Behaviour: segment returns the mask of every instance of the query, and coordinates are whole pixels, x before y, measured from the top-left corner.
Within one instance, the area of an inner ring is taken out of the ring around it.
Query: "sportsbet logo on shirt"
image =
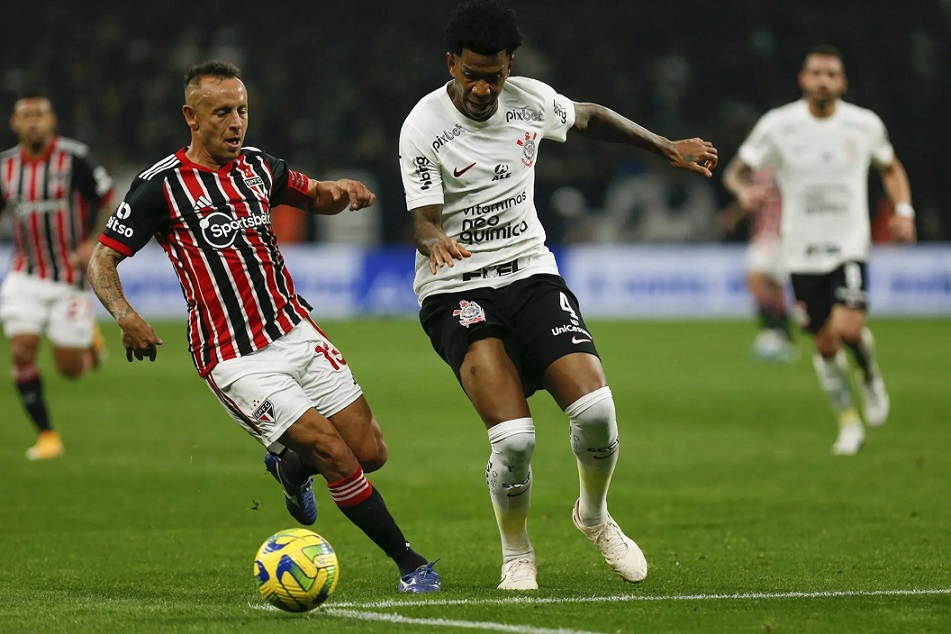
[[[203,236],[210,246],[221,249],[232,245],[239,230],[255,228],[262,225],[270,224],[270,218],[267,214],[263,214],[234,218],[222,212],[215,212],[203,218],[199,224]]]

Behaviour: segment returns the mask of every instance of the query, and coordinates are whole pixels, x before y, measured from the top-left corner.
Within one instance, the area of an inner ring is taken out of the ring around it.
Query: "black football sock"
[[[51,430],[51,426],[43,393],[42,381],[38,375],[33,378],[25,381],[17,381],[16,385],[21,397],[23,405],[34,424],[39,431],[46,431]]]
[[[327,484],[335,502],[348,519],[364,532],[382,551],[396,563],[402,576],[427,563],[426,559],[412,549],[387,508],[382,496],[365,478],[361,468],[355,473],[341,481]]]
[[[763,328],[781,331],[787,338],[791,340],[790,326],[788,316],[785,310],[776,310],[771,308],[761,307],[758,309],[759,321]]]
[[[871,360],[869,352],[861,342],[854,343],[850,342],[845,342],[851,352],[856,363],[862,372],[865,384],[871,383],[873,377],[872,373]]]

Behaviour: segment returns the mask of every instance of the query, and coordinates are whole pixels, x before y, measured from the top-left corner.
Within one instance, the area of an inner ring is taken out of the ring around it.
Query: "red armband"
[[[288,188],[293,191],[306,195],[308,194],[308,184],[309,180],[307,176],[300,172],[293,170],[288,170]]]

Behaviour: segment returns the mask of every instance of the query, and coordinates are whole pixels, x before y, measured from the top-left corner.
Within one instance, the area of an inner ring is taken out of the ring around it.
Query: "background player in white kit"
[[[814,364],[820,383],[837,415],[840,431],[832,450],[836,455],[856,454],[864,440],[862,421],[852,403],[847,361],[841,349],[843,343],[850,348],[861,375],[865,423],[875,426],[885,423],[890,409],[889,398],[874,355],[874,339],[865,324],[867,305],[866,263],[870,246],[870,228],[867,184],[868,164],[875,164],[882,178],[884,187],[897,212],[889,227],[898,241],[915,241],[916,235],[908,178],[888,139],[884,124],[873,112],[840,100],[848,85],[840,52],[832,46],[819,46],[807,55],[798,78],[804,98],[773,110],[762,117],[725,171],[724,183],[740,199],[748,194],[750,169],[774,165],[783,201],[782,234],[784,264],[790,273],[796,299],[806,312],[804,327],[814,335]]]
[[[403,181],[418,250],[414,288],[422,305],[420,319],[436,351],[450,365],[487,429],[492,452],[485,473],[501,536],[503,556],[501,590],[537,590],[535,554],[525,529],[532,482],[530,463],[535,444],[534,427],[526,398],[539,389],[547,390],[569,417],[571,445],[577,459],[581,488],[572,513],[574,524],[599,548],[608,563],[627,581],[638,582],[647,575],[647,562],[638,545],[626,537],[608,513],[605,499],[617,459],[618,431],[613,400],[596,349],[575,298],[561,278],[534,205],[534,171],[542,139],[564,141],[570,129],[600,140],[628,143],[666,157],[672,165],[710,176],[718,157],[711,143],[698,139],[672,142],[599,105],[573,102],[539,81],[511,76],[514,54],[522,39],[513,11],[494,0],[475,0],[458,6],[447,27],[447,65],[453,80],[424,97],[408,116],[401,131],[400,150]]]

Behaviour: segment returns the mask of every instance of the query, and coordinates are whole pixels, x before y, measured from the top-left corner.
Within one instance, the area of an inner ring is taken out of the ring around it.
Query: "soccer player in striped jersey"
[[[28,460],[55,458],[63,453],[63,442],[53,427],[36,358],[43,333],[49,340],[58,372],[69,378],[77,378],[98,363],[98,344],[92,296],[86,284],[84,270],[107,215],[106,210],[113,191],[112,180],[84,143],[56,134],[56,115],[48,97],[40,92],[28,92],[15,102],[10,124],[20,143],[0,154],[0,211],[12,214],[15,244],[11,265],[0,289],[0,321],[11,345],[13,377],[26,412],[38,430],[37,442],[26,453]]]
[[[322,475],[338,508],[388,555],[400,569],[399,591],[416,593],[440,591],[440,578],[429,562],[410,547],[384,502],[364,474],[382,467],[388,456],[381,430],[343,355],[309,317],[311,307],[297,294],[273,233],[269,213],[272,207],[284,203],[313,213],[329,215],[366,208],[376,197],[360,182],[347,179],[321,183],[291,169],[285,161],[243,144],[249,120],[248,94],[237,67],[217,60],[194,65],[185,76],[183,114],[191,133],[191,143],[140,174],[108,222],[92,257],[88,273],[95,292],[120,326],[128,359],[154,359],[162,341],[123,295],[117,265],[154,238],[161,244],[179,277],[188,310],[187,337],[196,368],[233,419],[266,447],[265,467],[283,487],[288,510],[301,524],[314,524],[317,514],[311,476]]]
[[[750,215],[750,237],[745,259],[746,283],[757,309],[759,329],[754,341],[753,352],[757,359],[768,361],[795,361],[797,349],[792,341],[786,299],[788,276],[783,269],[781,253],[780,230],[782,201],[772,168],[764,168],[750,172],[750,187],[744,190],[744,196],[721,211],[721,222],[731,231],[742,217]]]
[[[824,45],[813,48],[806,56],[798,78],[803,98],[771,110],[760,119],[724,172],[724,184],[739,198],[749,197],[754,184],[748,178],[753,169],[773,166],[782,197],[781,241],[784,267],[790,274],[795,297],[805,314],[804,328],[812,335],[815,350],[813,362],[820,383],[838,420],[839,432],[831,451],[837,455],[854,455],[864,443],[863,422],[852,402],[848,365],[843,346],[849,349],[860,371],[865,423],[872,426],[885,424],[891,404],[874,352],[874,338],[864,322],[867,308],[867,261],[870,249],[870,227],[867,178],[870,165],[876,166],[887,194],[897,211],[889,227],[897,241],[912,242],[917,238],[908,177],[889,140],[883,121],[872,111],[841,100],[848,84],[841,54],[836,48]]]
[[[570,513],[574,524],[600,551],[609,565],[626,581],[639,582],[647,576],[647,562],[638,545],[624,534],[608,512],[607,494],[618,457],[619,437],[614,403],[592,335],[585,324],[578,302],[561,277],[534,205],[534,173],[542,139],[565,140],[569,130],[599,140],[623,143],[651,151],[667,159],[674,166],[710,176],[718,156],[712,144],[697,138],[672,142],[597,104],[574,102],[538,80],[512,76],[514,53],[522,38],[514,11],[496,0],[477,0],[459,5],[447,26],[447,67],[452,80],[422,98],[405,120],[400,137],[400,157],[407,207],[413,217],[417,254],[414,288],[421,303],[420,320],[435,350],[449,364],[487,429],[491,452],[485,474],[502,542],[501,590],[537,590],[536,555],[526,530],[532,484],[531,460],[535,447],[535,429],[527,398],[540,388],[548,391],[568,417],[571,445],[579,474],[581,492]]]

